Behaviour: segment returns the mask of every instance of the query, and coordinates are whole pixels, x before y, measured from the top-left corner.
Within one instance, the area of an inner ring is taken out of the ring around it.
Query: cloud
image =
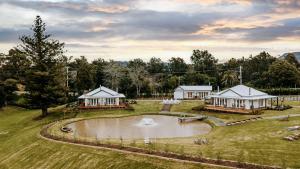
[[[292,18],[294,19],[289,19],[280,21],[279,23],[274,26],[259,26],[251,28],[225,28],[215,29],[216,32],[224,34],[233,34],[231,33],[239,34],[243,34],[244,36],[239,38],[246,40],[253,41],[268,41],[277,40],[283,37],[295,37],[299,35],[300,27],[300,18]]]
[[[278,42],[295,40],[299,39],[300,13],[300,0],[294,0],[181,0],[74,0],[0,0],[0,20],[4,21],[0,26],[0,41],[2,44],[6,42],[17,43],[19,36],[31,33],[30,28],[36,15],[41,15],[47,26],[47,32],[53,35],[53,37],[67,43],[67,47],[78,52],[82,48],[94,50],[98,52],[102,50],[107,54],[112,50],[117,50],[115,45],[120,44],[125,45],[129,49],[131,44],[133,49],[132,41],[135,45],[143,42],[144,46],[140,46],[141,50],[148,46],[158,51],[160,47],[164,52],[168,48],[170,43],[174,44],[173,48],[181,49],[180,47],[184,42],[191,44],[195,48],[207,43],[209,49],[222,50],[220,46],[233,41],[244,45],[248,45],[253,42],[270,44]],[[156,42],[167,43],[169,44],[163,47]],[[224,41],[221,45],[220,41]]]

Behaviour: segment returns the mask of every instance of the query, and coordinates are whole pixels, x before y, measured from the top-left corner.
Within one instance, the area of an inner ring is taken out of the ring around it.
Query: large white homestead
[[[86,94],[81,95],[78,99],[79,99],[79,103],[80,107],[102,107],[109,106],[107,107],[114,106],[119,106],[120,104],[120,98],[125,98],[125,95],[112,90],[103,86],[100,86],[100,87]]]
[[[174,99],[204,99],[205,97],[210,95],[212,91],[212,86],[179,86],[175,89],[174,94]]]
[[[233,108],[250,110],[251,109],[258,109],[270,107],[272,103],[271,104],[272,99],[274,100],[278,97],[276,96],[269,95],[266,93],[262,92],[250,87],[248,87],[244,85],[238,85],[231,88],[222,91],[210,96],[211,98],[211,102],[212,106],[216,107]]]

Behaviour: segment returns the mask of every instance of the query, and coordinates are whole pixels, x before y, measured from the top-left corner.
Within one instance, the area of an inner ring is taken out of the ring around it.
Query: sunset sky
[[[208,50],[222,62],[232,57],[239,58],[243,56],[247,57],[251,54],[255,55],[262,51],[266,51],[275,56],[288,52],[300,51],[300,0],[0,0],[0,52],[5,53],[20,42],[17,38],[24,34],[30,34],[30,28],[36,15],[40,15],[48,27],[48,33],[52,34],[54,38],[66,43],[67,55],[77,57],[84,54],[90,61],[97,58],[120,60],[129,60],[135,58],[141,58],[147,62],[152,56],[159,57],[165,61],[172,57],[183,57],[188,63],[193,49]]]

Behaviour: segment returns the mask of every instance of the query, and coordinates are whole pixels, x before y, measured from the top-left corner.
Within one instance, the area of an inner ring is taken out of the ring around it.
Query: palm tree
[[[236,72],[231,70],[227,70],[229,71],[225,71],[221,80],[222,81],[222,85],[223,83],[226,87],[230,86],[232,86],[237,83],[238,83],[238,76]]]

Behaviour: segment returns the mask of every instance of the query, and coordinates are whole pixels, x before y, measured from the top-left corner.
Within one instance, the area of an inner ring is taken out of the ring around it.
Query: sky
[[[300,0],[0,0],[0,53],[7,53],[9,49],[20,43],[18,36],[31,34],[30,28],[36,15],[40,15],[47,26],[47,31],[53,38],[65,43],[66,55],[77,57],[83,55],[87,57],[89,61],[99,58],[123,61],[139,58],[147,61],[152,57],[158,57],[165,61],[173,57],[182,57],[185,61],[190,62],[190,57],[194,49],[207,50],[211,53],[221,62],[233,57],[239,58],[257,54],[262,51],[266,51],[275,57],[287,52],[300,51]]]

